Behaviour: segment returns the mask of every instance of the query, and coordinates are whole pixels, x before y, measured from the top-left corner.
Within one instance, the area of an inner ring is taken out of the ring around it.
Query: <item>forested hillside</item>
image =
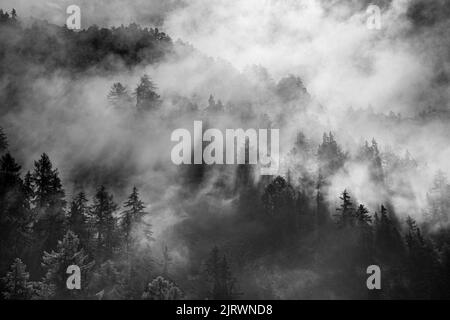
[[[428,170],[423,160],[405,150],[394,151],[381,144],[377,136],[364,135],[362,128],[369,123],[401,140],[405,134],[436,120],[431,109],[414,117],[349,109],[337,122],[320,120],[328,111],[311,96],[299,76],[287,75],[275,81],[261,65],[240,72],[223,62],[208,58],[180,41],[174,43],[169,36],[157,29],[143,28],[135,24],[107,29],[93,26],[77,32],[38,20],[26,27],[15,12],[0,11],[0,270],[2,299],[314,299],[402,299],[450,298],[450,183],[442,171],[436,171],[429,187],[416,181]],[[209,128],[242,127],[280,128],[284,134],[281,171],[278,176],[259,176],[255,165],[173,165],[170,161],[170,132],[180,126],[189,127],[200,118]],[[81,290],[66,290],[66,270],[69,265],[79,265],[82,275]],[[366,268],[377,264],[382,270],[382,290],[368,291]],[[192,76],[190,82],[178,79],[185,72]],[[339,129],[343,123],[350,129],[346,135]]]

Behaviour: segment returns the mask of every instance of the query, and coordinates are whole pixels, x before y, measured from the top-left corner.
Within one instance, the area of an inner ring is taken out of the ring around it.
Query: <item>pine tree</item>
[[[144,210],[145,207],[144,203],[140,200],[138,190],[134,186],[132,192],[123,206],[127,209],[122,213],[121,228],[125,238],[126,249],[127,253],[128,253],[132,245],[133,240],[132,237],[133,228],[140,222],[145,213]]]
[[[360,204],[357,210],[356,209],[355,217],[358,225],[362,227],[366,227],[369,226],[372,221],[372,219],[370,215],[369,216],[369,212],[367,209],[364,205]]]
[[[378,147],[378,145],[375,139],[372,139],[372,144],[371,148],[372,152],[371,175],[373,180],[376,182],[381,184],[384,183],[384,176],[381,157]]]
[[[152,280],[148,285],[142,296],[142,299],[147,300],[179,300],[183,297],[183,293],[175,284],[170,281],[165,279],[161,276],[159,276]]]
[[[82,245],[87,248],[89,244],[89,226],[88,221],[90,217],[89,212],[88,201],[84,192],[79,192],[76,196],[72,202],[70,208],[68,215],[68,228],[76,234],[79,238]]]
[[[90,288],[96,293],[95,295],[98,300],[112,300],[123,299],[125,296],[125,282],[124,277],[115,264],[112,260],[108,260],[103,263],[100,266],[94,273],[92,278]]]
[[[30,171],[28,171],[25,175],[24,179],[23,188],[26,199],[26,203],[27,209],[31,209],[34,197],[34,191],[32,181],[32,175]]]
[[[322,226],[326,224],[329,220],[329,211],[322,190],[325,183],[323,178],[319,173],[316,190],[316,218],[317,226]]]
[[[360,204],[355,213],[356,225],[358,228],[358,252],[360,259],[362,263],[370,263],[370,259],[372,258],[374,252],[373,247],[373,231],[371,223],[372,219],[367,209],[364,205]]]
[[[65,235],[62,241],[58,241],[57,250],[50,253],[44,252],[42,265],[46,271],[42,284],[41,297],[49,299],[53,299],[82,298],[86,292],[87,284],[87,273],[93,266],[93,262],[88,262],[88,256],[84,253],[84,249],[81,248],[79,239],[72,231],[68,231]],[[68,290],[66,282],[68,277],[67,268],[71,265],[75,265],[79,267],[81,271],[81,290]]]
[[[167,246],[165,244],[163,247],[163,276],[167,277],[169,273],[169,268],[172,262],[172,258],[171,257]]]
[[[214,110],[216,106],[216,103],[214,98],[212,94],[211,94],[208,100],[208,109],[210,110]]]
[[[216,102],[212,94],[209,98],[208,100],[208,104],[207,111],[214,114],[215,113],[219,113],[224,111],[224,107],[222,102],[220,99]]]
[[[145,74],[141,79],[139,84],[135,90],[135,94],[137,99],[137,103],[136,106],[138,110],[143,111],[149,111],[155,109],[159,104],[160,100],[160,96],[156,92],[156,87],[148,75]]]
[[[0,152],[2,152],[7,149],[8,145],[8,143],[6,135],[4,132],[2,127],[0,127]]]
[[[450,219],[450,215],[448,213],[448,208],[450,208],[450,186],[447,179],[445,173],[439,170],[436,174],[434,178],[432,187],[427,196],[429,205],[430,217],[430,222],[440,228],[446,227]]]
[[[225,256],[223,256],[221,260],[219,250],[217,247],[214,247],[209,256],[206,262],[206,273],[208,281],[212,284],[212,288],[210,294],[212,299],[219,300],[226,300],[235,298],[236,294],[234,289],[235,285],[235,281],[231,273]]]
[[[30,235],[31,215],[28,209],[27,197],[24,191],[23,182],[20,176],[21,167],[16,162],[14,158],[9,153],[5,153],[0,159],[0,272],[3,272],[9,266],[9,262],[15,257],[21,255],[22,251],[26,246],[30,239]]]
[[[13,8],[11,12],[11,18],[14,22],[17,21],[17,13],[15,9]]]
[[[114,106],[119,107],[130,102],[131,98],[128,92],[128,89],[119,82],[113,84],[108,95],[108,99]]]
[[[353,226],[355,222],[355,212],[354,208],[353,203],[350,196],[347,191],[345,189],[340,198],[342,201],[340,207],[336,209],[339,213],[336,215],[338,220],[338,224],[345,227],[348,226]]]
[[[33,282],[29,282],[29,274],[26,270],[26,265],[18,258],[16,258],[10,268],[10,270],[2,280],[4,286],[4,290],[2,294],[5,300],[28,300],[32,298],[35,292]]]
[[[377,253],[381,259],[389,262],[398,263],[401,259],[404,252],[403,242],[394,221],[390,218],[386,207],[382,204],[380,215],[375,214],[375,244],[377,249]]]
[[[37,217],[37,221],[34,229],[37,237],[42,243],[44,250],[49,250],[55,247],[59,239],[63,237],[64,233],[65,219],[65,193],[57,169],[53,169],[52,164],[48,156],[44,152],[39,161],[35,161],[35,167],[31,177],[33,186],[33,191],[34,197],[33,202]]]
[[[347,154],[343,152],[341,148],[338,144],[334,138],[333,134],[331,132],[327,135],[325,132],[323,136],[323,143],[319,146],[317,154],[319,163],[319,173],[325,181],[331,176],[339,170],[344,164],[347,158]]]
[[[282,177],[278,176],[265,188],[262,198],[263,203],[268,213],[272,215],[280,214],[284,211],[292,211],[295,201],[295,193],[291,185]]]
[[[35,161],[35,167],[32,176],[32,180],[34,187],[35,200],[34,198],[35,205],[39,208],[47,208],[55,206],[63,208],[65,204],[64,197],[65,195],[57,169],[53,169],[53,166],[47,154],[43,153],[39,161]]]
[[[432,299],[436,291],[436,287],[438,286],[438,279],[440,278],[437,254],[433,245],[431,242],[425,240],[415,220],[408,216],[406,222],[408,229],[405,239],[407,246],[407,269],[410,282],[411,280],[410,288],[413,298],[422,297]]]
[[[409,216],[408,216],[406,220],[406,222],[408,229],[405,239],[407,246],[412,251],[415,247],[424,245],[424,241],[421,235],[420,229],[417,225],[415,220]]]
[[[94,198],[94,202],[91,208],[91,213],[93,217],[94,224],[97,235],[97,254],[102,259],[108,259],[112,257],[115,249],[118,244],[117,223],[114,214],[118,207],[116,203],[113,200],[113,196],[107,192],[104,186],[100,186],[97,191]]]

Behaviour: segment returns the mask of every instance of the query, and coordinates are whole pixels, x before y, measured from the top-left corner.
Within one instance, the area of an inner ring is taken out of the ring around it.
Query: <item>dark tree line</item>
[[[170,295],[174,295],[178,298],[183,296],[182,292],[172,281],[158,277],[145,288],[145,283],[158,273],[152,262],[149,247],[142,247],[140,243],[143,239],[148,242],[152,240],[151,224],[144,219],[145,207],[135,186],[120,210],[113,197],[104,186],[99,186],[90,203],[84,191],[76,194],[70,204],[66,203],[64,190],[60,179],[58,170],[54,168],[48,156],[44,153],[39,160],[35,161],[33,170],[22,177],[21,167],[8,151],[4,151],[0,158],[0,255],[2,280],[0,286],[2,297],[6,299],[45,299],[112,298],[140,298],[145,294],[146,299],[159,298],[147,290],[159,282],[171,284]],[[66,270],[69,265],[78,265],[82,272],[82,290],[68,290],[66,286],[67,275]],[[141,287],[133,287],[138,282]]]
[[[76,71],[82,71],[92,67],[109,69],[114,68],[119,60],[126,66],[132,66],[141,63],[154,63],[161,60],[164,56],[172,51],[173,43],[169,36],[155,28],[142,28],[138,25],[133,23],[126,27],[100,28],[95,25],[79,31],[70,30],[66,26],[60,27],[44,21],[35,20],[30,27],[24,27],[17,17],[17,12],[13,9],[10,14],[0,9],[0,37],[2,41],[0,52],[3,56],[16,56],[15,59],[20,59],[23,64],[36,63],[45,66],[47,70],[54,70],[58,68]],[[17,71],[17,66],[8,66],[8,64],[1,64],[2,71]]]

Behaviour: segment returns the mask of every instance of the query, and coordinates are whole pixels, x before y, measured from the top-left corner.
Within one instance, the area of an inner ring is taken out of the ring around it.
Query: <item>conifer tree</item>
[[[58,241],[57,250],[50,253],[44,252],[42,264],[46,272],[45,276],[42,282],[41,293],[42,298],[52,299],[82,298],[86,293],[87,286],[88,272],[93,266],[93,262],[88,260],[88,256],[84,253],[84,249],[80,247],[80,242],[78,238],[72,231],[68,231],[65,235],[62,241]],[[66,282],[69,275],[67,273],[67,268],[72,265],[75,265],[79,267],[81,271],[81,290],[68,290]]]
[[[8,143],[6,135],[4,132],[2,127],[0,127],[0,153],[7,149],[8,145]]]
[[[13,22],[16,22],[17,20],[17,13],[15,9],[13,8],[11,12],[11,18]]]
[[[25,175],[24,179],[23,188],[24,193],[26,198],[26,205],[28,210],[30,210],[31,209],[34,197],[34,191],[32,181],[32,175],[30,171],[28,171]]]
[[[56,246],[58,239],[62,238],[64,234],[65,218],[64,208],[66,204],[65,199],[65,193],[57,169],[53,169],[52,164],[48,156],[44,152],[39,161],[35,161],[34,170],[31,176],[34,197],[33,202],[35,208],[37,220],[34,230],[36,238],[42,243],[44,250],[50,250]]]
[[[117,223],[116,218],[114,215],[118,207],[114,201],[112,195],[107,192],[105,186],[100,186],[97,191],[94,198],[94,202],[91,208],[91,212],[97,236],[97,254],[100,259],[108,259],[112,257],[115,249],[118,245]]]
[[[142,299],[147,300],[179,300],[183,297],[183,293],[179,287],[178,287],[172,282],[163,278],[162,276],[158,276],[149,283],[142,296]]]
[[[4,272],[9,265],[10,261],[14,258],[21,255],[22,251],[26,246],[30,239],[30,229],[32,217],[28,209],[27,198],[25,193],[22,179],[20,177],[21,166],[17,164],[14,158],[8,152],[0,158],[0,272]]]
[[[125,239],[126,249],[127,253],[129,251],[133,241],[132,236],[133,228],[140,222],[142,218],[145,213],[144,211],[145,205],[140,199],[138,191],[134,186],[132,192],[128,198],[128,200],[124,203],[124,207],[126,208],[122,214],[122,217],[120,225]]]
[[[356,211],[355,216],[357,222],[359,226],[365,227],[369,226],[372,220],[371,215],[370,217],[369,212],[366,207],[362,204],[361,203]]]
[[[89,221],[90,215],[89,211],[88,200],[84,192],[79,192],[76,196],[71,203],[69,212],[68,213],[68,229],[74,232],[79,238],[82,245],[87,248],[89,244]]]
[[[212,299],[219,300],[224,300],[231,299],[235,298],[236,294],[235,289],[235,280],[232,276],[225,256],[223,256],[221,260],[219,250],[217,247],[214,247],[209,256],[206,262],[206,273],[208,280],[212,286],[210,294]]]
[[[160,96],[156,92],[156,87],[148,75],[144,74],[146,75],[142,76],[139,85],[135,88],[135,93],[137,100],[136,108],[140,111],[149,111],[155,109],[158,105],[160,101]]]
[[[413,298],[423,297],[428,298],[435,298],[434,296],[437,291],[439,275],[438,257],[435,249],[432,243],[425,240],[415,220],[408,216],[406,222],[408,229],[405,238],[407,246],[407,254],[408,258],[407,263],[407,267],[409,278],[411,282],[410,286],[411,292]]]
[[[333,134],[331,132],[328,134],[324,133],[323,138],[323,142],[319,147],[317,155],[318,155],[319,167],[319,173],[325,181],[332,175],[338,171],[344,164],[347,158],[347,154],[343,152],[341,148],[336,141]]]
[[[167,246],[165,244],[163,247],[163,276],[166,277],[168,276],[169,272],[169,268],[172,262],[172,258],[171,257]]]
[[[4,291],[2,293],[4,299],[9,300],[28,300],[32,298],[35,292],[33,282],[29,282],[29,274],[26,270],[26,265],[18,258],[16,258],[10,268],[10,271],[2,279]]]
[[[119,82],[113,84],[108,95],[108,99],[113,105],[117,107],[121,107],[125,105],[131,101],[131,98],[126,87]]]
[[[355,213],[355,216],[358,235],[358,247],[360,259],[365,263],[370,263],[369,259],[373,256],[373,231],[371,223],[372,219],[367,209],[364,205],[360,204]]]
[[[123,275],[118,269],[116,264],[111,260],[106,260],[93,274],[90,286],[90,289],[94,291],[95,295],[98,300],[113,300],[122,299],[126,296],[125,287],[125,280]]]
[[[339,213],[336,215],[338,220],[338,224],[345,227],[348,226],[353,226],[355,222],[355,211],[353,203],[349,194],[345,189],[340,197],[342,201],[342,202],[339,208],[336,209]]]
[[[401,237],[396,226],[393,221],[389,216],[388,212],[385,206],[383,204],[381,207],[380,215],[376,214],[374,228],[375,226],[375,243],[377,250],[379,256],[384,260],[390,262],[399,262],[402,258],[404,251],[403,242]]]

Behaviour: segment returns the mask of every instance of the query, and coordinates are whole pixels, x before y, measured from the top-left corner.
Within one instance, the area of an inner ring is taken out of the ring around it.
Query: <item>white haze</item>
[[[136,22],[151,26],[157,24],[175,40],[187,42],[212,59],[208,59],[200,54],[188,54],[181,60],[165,62],[156,66],[142,66],[129,73],[109,77],[91,76],[72,83],[61,75],[35,83],[43,102],[18,114],[9,115],[7,132],[16,132],[11,140],[19,146],[15,151],[25,160],[24,167],[29,169],[41,152],[48,152],[63,176],[77,170],[80,163],[97,161],[104,167],[125,155],[134,175],[122,183],[127,187],[137,183],[149,207],[156,234],[163,240],[168,229],[183,218],[183,209],[174,202],[177,192],[176,170],[170,161],[170,131],[181,126],[192,127],[191,119],[174,119],[165,127],[150,117],[144,120],[136,135],[136,128],[129,128],[129,120],[107,106],[106,95],[112,83],[118,81],[133,87],[143,73],[148,73],[156,83],[163,98],[176,94],[191,98],[204,108],[211,93],[225,102],[254,95],[240,85],[247,66],[263,65],[276,80],[291,73],[300,76],[312,97],[325,108],[324,112],[313,110],[288,115],[282,122],[282,152],[287,153],[299,129],[318,144],[324,131],[334,131],[340,144],[354,152],[362,140],[376,138],[380,146],[389,146],[401,154],[408,151],[424,165],[421,174],[409,177],[414,188],[414,203],[401,197],[393,199],[399,215],[411,214],[419,218],[426,207],[425,195],[430,186],[432,176],[439,168],[450,174],[448,137],[449,127],[432,125],[419,128],[413,124],[389,130],[372,123],[348,123],[342,113],[349,107],[366,109],[370,104],[376,112],[400,112],[409,117],[430,104],[448,100],[448,91],[432,91],[435,63],[440,53],[419,35],[411,34],[415,29],[405,16],[409,0],[396,0],[382,10],[382,30],[367,30],[365,11],[341,2],[332,10],[315,0],[245,0],[197,0],[164,2],[166,1],[94,1],[82,1],[79,5],[86,14],[84,22],[108,26]],[[330,200],[334,201],[344,188],[350,189],[360,202],[368,203],[374,210],[383,199],[372,184],[365,169],[349,161],[346,165],[347,172],[340,172],[334,177]],[[67,1],[20,1],[0,0],[0,7],[9,9],[16,6],[19,14],[41,18],[60,24],[64,24]],[[184,245],[172,243],[172,254],[181,262],[188,258]],[[276,106],[272,103],[260,105],[269,114]],[[25,124],[29,130],[21,133],[19,128]],[[169,101],[165,105],[169,110],[174,107]],[[224,119],[223,123],[232,123],[233,119]],[[69,103],[71,108],[59,109]],[[65,94],[70,86],[71,96]]]

